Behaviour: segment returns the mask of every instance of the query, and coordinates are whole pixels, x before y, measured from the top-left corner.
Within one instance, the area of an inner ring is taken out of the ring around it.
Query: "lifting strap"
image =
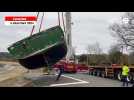
[[[32,36],[35,26],[36,25],[34,25],[31,31],[30,37],[31,36]],[[39,12],[37,14],[37,19],[38,21]]]
[[[42,25],[44,15],[44,11],[41,19],[40,27],[39,28],[39,32],[40,32]]]
[[[66,31],[65,27],[64,14],[62,11],[62,21],[64,32]],[[58,12],[58,23],[60,27],[61,25],[60,16],[60,12]]]
[[[63,24],[64,32],[66,31],[65,28],[65,24],[63,12],[62,13],[62,20]],[[40,27],[39,28],[39,33],[41,29],[44,16],[44,11],[41,19]],[[59,26],[61,26],[60,17],[60,12],[58,12],[58,22]],[[35,24],[32,28],[30,36],[32,36],[33,32],[35,28]],[[37,14],[37,21],[39,16],[39,11]]]
[[[58,21],[60,27],[60,13],[58,11]]]
[[[63,24],[64,32],[66,32],[65,28],[65,24],[63,12],[62,13],[62,20]]]

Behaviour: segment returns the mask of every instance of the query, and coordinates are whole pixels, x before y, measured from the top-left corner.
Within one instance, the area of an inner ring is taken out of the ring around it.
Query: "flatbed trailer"
[[[92,75],[100,77],[107,78],[117,79],[121,81],[122,79],[122,74],[121,76],[122,68],[121,66],[90,66],[89,75]],[[129,82],[133,82],[134,78],[134,66],[129,66],[130,71],[129,75],[127,79]]]

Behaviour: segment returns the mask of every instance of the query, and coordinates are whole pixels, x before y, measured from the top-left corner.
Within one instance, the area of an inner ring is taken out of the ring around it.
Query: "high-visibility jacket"
[[[123,66],[122,71],[122,75],[127,76],[128,76],[129,72],[129,67],[127,66]]]

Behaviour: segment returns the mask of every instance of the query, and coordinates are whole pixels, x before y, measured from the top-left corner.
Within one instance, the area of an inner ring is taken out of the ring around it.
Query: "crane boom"
[[[66,32],[65,36],[67,41],[68,52],[66,58],[68,61],[71,57],[72,59],[72,52],[73,54],[72,49],[72,41],[71,28],[71,12],[67,12],[65,13],[66,21]]]

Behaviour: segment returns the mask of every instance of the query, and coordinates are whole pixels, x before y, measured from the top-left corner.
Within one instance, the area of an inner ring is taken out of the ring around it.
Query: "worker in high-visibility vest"
[[[127,87],[128,85],[128,83],[127,78],[129,74],[130,71],[128,65],[126,64],[124,64],[122,68],[122,74],[123,86],[125,86],[125,83]]]

